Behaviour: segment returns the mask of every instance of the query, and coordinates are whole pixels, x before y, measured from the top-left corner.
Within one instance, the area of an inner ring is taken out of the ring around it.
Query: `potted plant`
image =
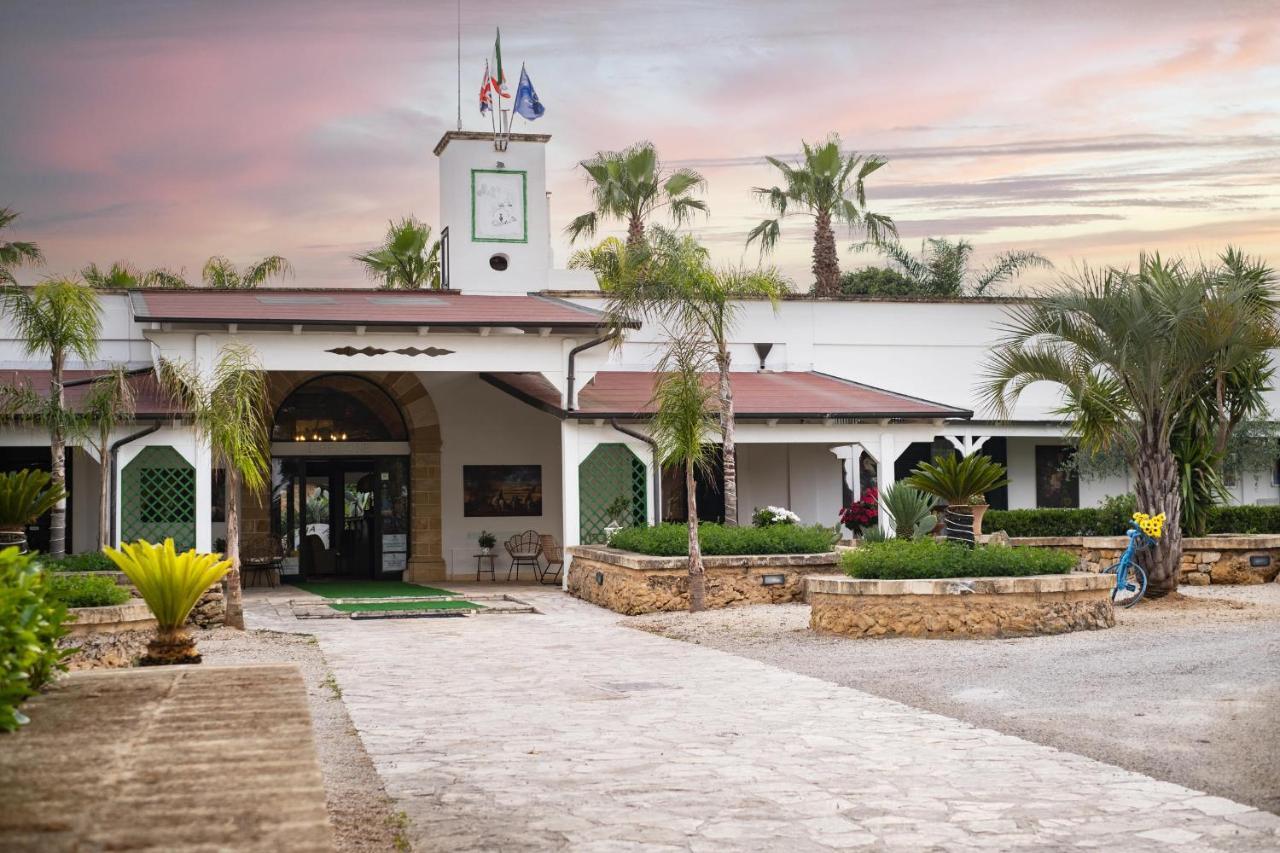
[[[964,457],[953,455],[935,456],[931,462],[921,462],[904,482],[909,486],[942,499],[947,505],[944,515],[945,538],[973,545],[976,537],[976,525],[973,501],[975,497],[981,502],[985,493],[1008,483],[1005,468],[984,455],[972,454]],[[987,506],[981,503],[983,513]]]
[[[225,576],[232,566],[231,560],[220,560],[218,554],[198,554],[194,548],[178,555],[171,537],[162,543],[154,545],[144,540],[131,544],[123,543],[119,551],[106,546],[103,551],[131,581],[155,616],[157,624],[156,637],[148,643],[147,653],[140,661],[141,665],[198,664],[201,660],[193,639],[184,627],[187,617],[204,592]]]
[[[968,503],[972,512],[973,518],[973,530],[975,541],[982,535],[982,519],[989,507],[984,494],[975,494],[969,498]]]
[[[851,531],[855,537],[863,536],[865,530],[875,527],[878,523],[879,494],[877,489],[872,487],[865,489],[860,499],[852,503],[841,511],[840,518],[841,523]]]
[[[496,544],[496,538],[494,534],[486,530],[482,530],[479,535],[477,541],[482,554],[489,555]]]
[[[55,506],[67,494],[60,486],[53,484],[49,473],[30,468],[12,473],[0,473],[0,548],[16,545],[23,552],[27,551],[26,527]]]

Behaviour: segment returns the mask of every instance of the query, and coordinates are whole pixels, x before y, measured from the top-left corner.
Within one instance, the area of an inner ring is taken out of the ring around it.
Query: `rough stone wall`
[[[636,615],[649,612],[687,610],[689,605],[687,568],[633,568],[583,556],[574,556],[568,571],[568,591],[574,596],[625,615]],[[706,571],[706,607],[715,609],[742,605],[801,601],[804,597],[804,577],[809,574],[831,572],[836,565],[833,554],[828,562],[802,566],[769,564],[768,557],[742,557],[739,566],[707,566]],[[782,585],[764,586],[761,579],[764,574],[783,574],[786,580]]]
[[[810,592],[811,630],[823,633],[855,637],[969,638],[995,638],[1028,636],[1107,628],[1114,626],[1114,609],[1106,591],[1069,591],[1057,593],[1015,593],[1007,594],[866,596]]]
[[[1232,536],[1228,537],[1201,537],[1185,539],[1180,568],[1180,583],[1195,585],[1222,584],[1259,584],[1275,581],[1280,573],[1280,536]],[[1011,544],[1053,548],[1078,554],[1080,561],[1077,571],[1100,572],[1118,562],[1127,545],[1125,537],[1036,537],[1010,539]],[[1257,558],[1269,558],[1269,564],[1261,566],[1251,565],[1251,560],[1264,561]]]
[[[225,600],[221,581],[210,587],[197,602],[187,620],[188,625],[201,628],[210,628],[221,627],[225,622]],[[103,572],[98,574],[111,576],[119,586],[127,587],[132,597],[140,600],[140,593],[129,581],[127,576],[122,572]]]
[[[120,605],[69,609],[68,635],[57,641],[58,648],[76,650],[64,660],[71,671],[86,669],[128,667],[142,654],[155,633],[155,621],[149,609],[138,599]]]

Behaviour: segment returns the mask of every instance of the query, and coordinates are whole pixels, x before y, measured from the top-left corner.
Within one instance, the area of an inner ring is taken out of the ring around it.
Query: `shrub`
[[[1218,506],[1210,510],[1206,533],[1213,534],[1231,533],[1244,534],[1280,534],[1280,506],[1241,505],[1243,506]]]
[[[50,571],[61,572],[83,572],[116,571],[116,567],[105,554],[96,551],[70,555],[57,559],[52,559],[42,555],[40,559],[41,566]]]
[[[971,548],[957,543],[939,542],[931,539],[917,540],[893,539],[867,545],[845,552],[841,559],[842,569],[852,577],[871,579],[920,579],[1016,576],[1067,573],[1079,562],[1073,554],[1051,549],[1023,547],[985,547]]]
[[[990,531],[1003,530],[1013,537],[1040,536],[1116,536],[1125,534],[1129,520],[1137,509],[1136,500],[1131,494],[1106,498],[1100,507],[1076,509],[990,510],[984,518],[984,529]],[[1208,513],[1207,534],[1280,534],[1280,506],[1241,505],[1212,507]]]
[[[84,573],[75,575],[51,576],[48,581],[49,595],[68,608],[110,606],[122,604],[129,600],[131,596],[127,588],[117,585],[112,577]]]
[[[12,731],[28,720],[17,708],[25,698],[32,695],[61,668],[63,655],[56,647],[57,640],[66,633],[62,623],[66,615],[65,607],[49,595],[47,575],[36,566],[31,555],[20,555],[16,547],[0,551],[0,731]]]
[[[781,524],[764,527],[729,527],[719,524],[705,522],[699,525],[699,538],[703,556],[824,553],[831,550],[836,540],[836,530],[818,525]],[[611,547],[652,556],[685,556],[689,553],[687,525],[676,523],[645,527],[631,527],[618,531],[611,540]]]
[[[773,506],[768,506],[754,509],[752,517],[752,524],[756,527],[764,527],[776,525],[784,525],[797,524],[801,521],[797,514],[783,507]]]

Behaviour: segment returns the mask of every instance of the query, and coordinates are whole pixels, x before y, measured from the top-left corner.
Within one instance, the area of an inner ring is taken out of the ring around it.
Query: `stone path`
[[[1280,818],[1243,805],[715,650],[622,628],[615,615],[544,589],[523,593],[544,615],[379,622],[292,622],[261,596],[249,600],[251,626],[315,632],[341,685],[344,700],[389,793],[409,815],[414,850],[902,850],[1275,850],[1280,844]]]

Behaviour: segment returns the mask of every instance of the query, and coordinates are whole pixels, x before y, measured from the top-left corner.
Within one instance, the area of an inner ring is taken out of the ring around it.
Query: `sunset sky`
[[[758,253],[742,248],[746,231],[764,215],[749,188],[774,181],[761,155],[790,156],[800,143],[837,130],[851,149],[881,153],[891,161],[868,185],[872,209],[892,216],[912,249],[926,236],[968,237],[983,254],[1012,247],[1039,249],[1062,270],[1081,263],[1125,263],[1143,249],[1212,256],[1229,242],[1280,263],[1280,2],[835,2],[584,2],[464,3],[462,14],[462,109],[464,128],[487,129],[477,110],[476,89],[499,23],[509,75],[526,62],[548,114],[529,129],[552,134],[548,162],[557,259],[568,253],[559,229],[588,206],[585,186],[573,165],[594,152],[651,138],[667,163],[695,166],[707,177],[711,215],[693,228],[722,262],[754,261]],[[411,213],[437,224],[435,141],[457,122],[455,2],[319,2],[10,0],[0,38],[0,204],[23,212],[13,236],[40,242],[52,273],[68,273],[91,261],[183,268],[195,279],[205,258],[217,252],[242,263],[276,252],[293,261],[299,285],[340,286],[364,281],[348,256],[377,242],[389,218]],[[801,218],[786,224],[774,261],[807,290],[811,230]],[[844,268],[866,265],[875,257],[845,251],[851,238],[840,241]]]

